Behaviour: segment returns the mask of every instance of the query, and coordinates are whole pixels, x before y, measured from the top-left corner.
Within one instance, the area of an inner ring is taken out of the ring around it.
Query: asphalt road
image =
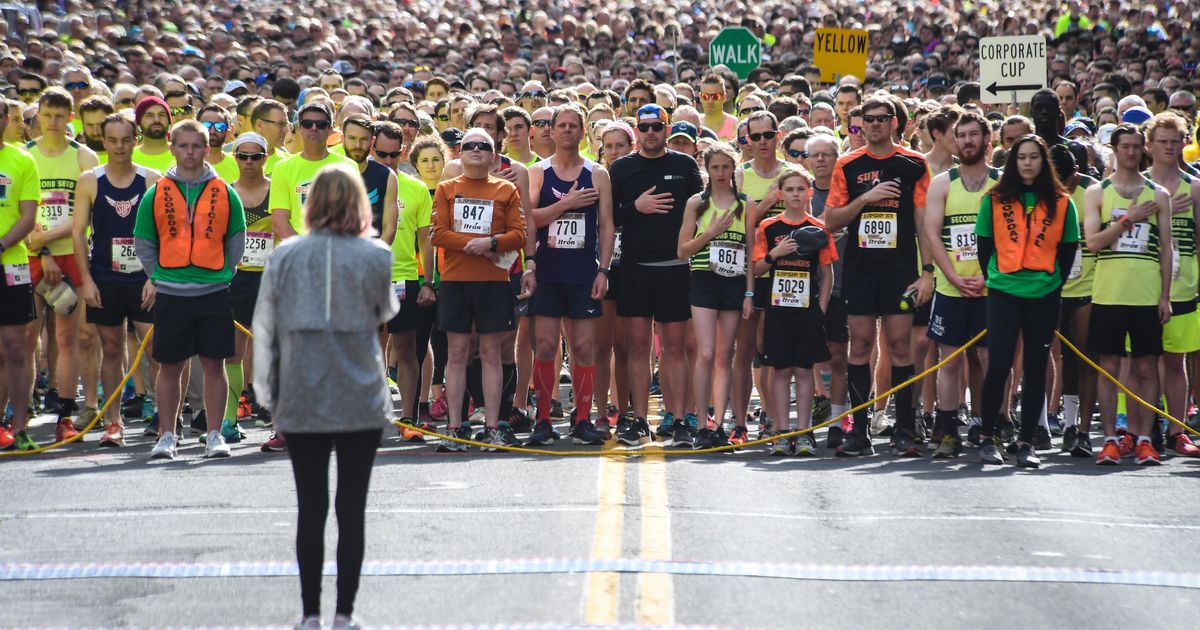
[[[979,466],[971,454],[954,461],[900,460],[886,454],[860,460],[772,458],[760,452],[676,457],[572,458],[478,453],[438,455],[431,446],[401,445],[391,433],[377,460],[370,498],[365,572],[356,613],[371,626],[447,626],[688,625],[718,627],[945,628],[1195,628],[1200,597],[1200,572],[1193,567],[1200,520],[1195,498],[1200,461],[1168,459],[1163,467],[1100,469],[1089,461],[1049,455],[1040,471]],[[0,627],[284,626],[299,614],[299,582],[294,576],[294,499],[287,455],[258,452],[265,430],[248,428],[249,437],[228,460],[205,461],[196,437],[189,437],[175,462],[150,462],[151,438],[135,437],[123,451],[97,449],[93,434],[84,443],[40,456],[0,459],[5,491],[0,507]],[[336,585],[329,564],[323,602],[331,616]],[[325,556],[332,562],[336,528],[331,514]],[[53,429],[45,418],[36,435],[45,441]]]

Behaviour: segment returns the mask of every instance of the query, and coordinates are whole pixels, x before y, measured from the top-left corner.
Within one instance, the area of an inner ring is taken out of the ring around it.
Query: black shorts
[[[533,298],[532,314],[537,316],[561,318],[576,320],[601,317],[603,313],[600,301],[592,299],[591,294],[592,284],[544,282],[539,282]]]
[[[1163,353],[1162,336],[1162,326],[1159,322],[1157,306],[1134,306],[1093,304],[1088,326],[1087,353],[1095,355],[1122,355],[1130,354],[1134,357],[1157,356]],[[1128,352],[1126,348],[1126,336],[1129,340]]]
[[[443,281],[439,290],[438,327],[445,332],[465,334],[475,333],[488,334],[512,331],[516,329],[516,324],[514,296],[507,281]]]
[[[913,327],[925,328],[929,325],[932,312],[932,298],[931,300],[920,306],[913,312]]]
[[[518,320],[522,317],[528,317],[533,315],[532,308],[534,296],[520,298],[522,274],[510,274],[509,279],[509,284],[514,302],[514,315]]]
[[[623,268],[618,299],[618,315],[622,317],[651,318],[660,323],[684,322],[690,319],[689,286],[690,268],[682,263],[677,265],[661,266],[650,266],[638,264],[628,264]]]
[[[755,295],[753,299],[754,308],[758,310],[766,310],[770,305],[771,284],[769,277],[756,277],[754,280],[754,291]]]
[[[932,302],[932,313],[928,326],[927,337],[939,344],[954,347],[961,347],[986,327],[986,298],[965,298],[935,294]]]
[[[618,265],[613,265],[608,274],[608,287],[604,299],[606,301],[614,301],[618,300],[620,281],[620,270],[623,268]]]
[[[132,283],[104,282],[96,281],[102,308],[86,307],[86,323],[102,326],[121,326],[128,320],[144,323],[150,323],[154,320],[152,313],[141,306],[144,282]]]
[[[840,296],[832,296],[825,314],[825,329],[827,343],[849,343],[849,338],[848,320],[845,306]]]
[[[11,326],[27,324],[35,320],[35,309],[33,285],[29,282],[12,286],[8,285],[4,277],[0,277],[0,326]]]
[[[233,302],[234,319],[248,329],[252,328],[256,302],[261,284],[262,272],[256,271],[238,270],[233,277],[230,288]]]
[[[905,314],[911,313],[900,308],[900,299],[907,289],[917,278],[916,270],[894,270],[844,266],[844,278],[841,286],[843,299],[848,315],[864,315],[862,316]]]
[[[397,295],[401,310],[386,324],[386,331],[390,334],[394,334],[415,331],[419,323],[417,299],[421,286],[417,280],[393,282],[392,286]]]
[[[775,368],[798,368],[811,369],[815,364],[829,361],[831,357],[826,340],[824,328],[824,315],[817,309],[810,309],[804,314],[779,313],[777,309],[768,309],[764,315],[762,365]]]
[[[1064,318],[1072,313],[1079,308],[1090,305],[1092,299],[1089,295],[1084,297],[1062,297],[1061,300],[1060,312]]]
[[[689,300],[691,306],[720,311],[741,311],[745,296],[745,286],[746,282],[744,276],[734,277],[726,277],[707,270],[693,270],[690,277]]]
[[[234,330],[231,295],[228,287],[222,287],[219,291],[201,296],[185,297],[157,294],[153,313],[154,327],[152,356],[156,361],[166,364],[180,363],[197,355],[204,358],[226,359],[234,356]]]

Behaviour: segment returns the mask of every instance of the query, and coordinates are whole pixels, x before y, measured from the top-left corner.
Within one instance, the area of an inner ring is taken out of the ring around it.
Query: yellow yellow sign
[[[821,71],[821,82],[835,83],[841,76],[853,75],[860,79],[864,78],[866,70],[869,36],[866,30],[824,28],[817,28],[814,40],[814,63]]]

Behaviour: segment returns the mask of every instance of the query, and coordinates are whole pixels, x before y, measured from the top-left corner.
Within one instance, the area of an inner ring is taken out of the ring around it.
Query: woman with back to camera
[[[1018,466],[1036,468],[1041,464],[1032,445],[1033,435],[1045,402],[1045,376],[1050,346],[1059,317],[1062,287],[1069,274],[1080,239],[1079,222],[1075,205],[1059,179],[1045,143],[1039,136],[1027,135],[1018,139],[1009,153],[1002,176],[982,202],[975,229],[982,272],[988,288],[986,321],[989,362],[983,383],[980,461],[986,464],[1004,464],[1004,457],[992,438],[995,434],[1007,377],[1013,362],[1019,335],[1022,339],[1024,375],[1017,457]]]
[[[276,428],[286,435],[297,493],[298,513],[296,548],[300,576],[303,615],[298,628],[321,628],[320,601],[330,453],[337,450],[338,594],[333,628],[357,628],[352,616],[364,551],[364,515],[372,466],[384,428],[390,424],[391,406],[378,331],[400,308],[391,286],[392,253],[386,244],[372,237],[370,205],[360,176],[355,168],[336,164],[322,169],[313,181],[304,211],[310,233],[283,241],[269,259],[262,275],[254,322],[254,387],[260,404],[271,409]]]

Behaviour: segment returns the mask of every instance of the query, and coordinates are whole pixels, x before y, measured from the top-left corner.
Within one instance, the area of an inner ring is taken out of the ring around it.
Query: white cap
[[[257,133],[253,132],[247,132],[238,136],[233,143],[232,146],[235,151],[238,147],[244,143],[249,142],[257,144],[265,150],[269,150],[268,144],[264,137]]]

